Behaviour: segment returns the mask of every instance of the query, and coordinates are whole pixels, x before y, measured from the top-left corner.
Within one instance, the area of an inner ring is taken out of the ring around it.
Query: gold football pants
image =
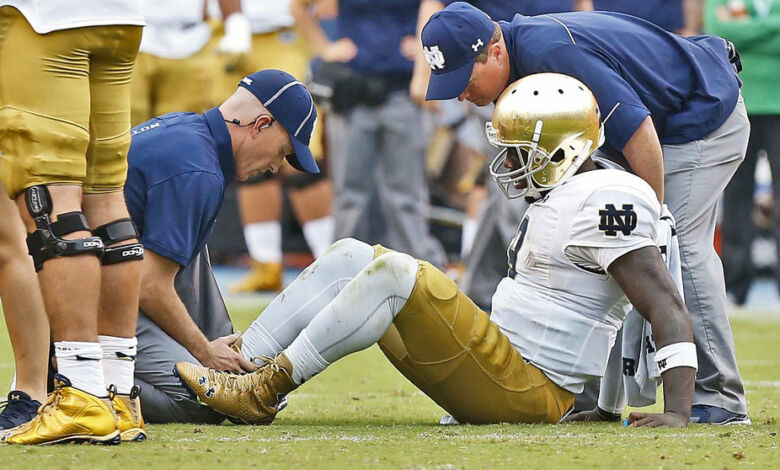
[[[574,395],[556,385],[536,367],[526,362],[496,325],[443,273],[428,263],[420,260],[416,284],[404,307],[398,314],[389,330],[379,342],[379,346],[394,366],[415,385],[461,423],[497,423],[502,422],[557,423],[574,404]],[[388,250],[377,245],[376,256]]]
[[[141,26],[96,26],[56,31],[42,35],[35,32],[21,13],[13,7],[0,7],[0,152],[0,177],[10,196],[15,197],[26,188],[34,185],[55,183],[81,185],[86,193],[114,192],[123,188],[127,171],[126,156],[130,141],[130,83],[133,65],[141,38]]]
[[[134,69],[132,85],[132,126],[137,125],[156,116],[178,111],[202,113],[215,105],[214,92],[218,75],[218,60],[212,48],[208,45],[190,57],[179,59],[168,59],[144,53],[139,53]]]

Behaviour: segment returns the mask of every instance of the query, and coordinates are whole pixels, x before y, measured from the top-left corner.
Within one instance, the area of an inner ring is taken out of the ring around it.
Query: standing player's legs
[[[83,185],[84,193],[82,206],[95,235],[102,239],[105,249],[102,259],[98,322],[99,341],[103,352],[103,364],[106,386],[115,386],[117,394],[112,401],[118,416],[123,440],[133,441],[146,439],[133,379],[134,364],[137,353],[137,341],[135,335],[140,284],[140,273],[143,250],[134,226],[131,221],[124,198],[123,189],[127,171],[127,153],[130,143],[130,84],[141,32],[140,28],[125,27],[100,30],[103,35],[102,47],[92,52],[90,64],[90,142],[87,152],[87,174]]]
[[[746,414],[746,406],[743,386],[738,370],[732,333],[728,318],[723,269],[713,245],[717,199],[744,157],[749,133],[749,124],[741,97],[735,110],[721,127],[700,141],[681,145],[664,145],[666,202],[676,218],[679,239],[685,301],[690,312],[699,361],[694,400],[694,405],[706,405],[722,408],[732,413]]]
[[[81,184],[86,174],[85,152],[89,142],[89,51],[100,41],[86,28],[54,32],[39,36],[15,8],[1,7],[0,12],[0,148],[3,154],[0,164],[0,175],[9,195],[15,198],[31,240],[37,245],[33,256],[53,334],[58,368],[73,386],[62,380],[54,396],[60,398],[55,406],[46,408],[47,414],[40,412],[32,422],[4,440],[16,443],[37,443],[72,439],[114,443],[118,433],[106,392],[101,363],[101,351],[97,336],[97,308],[99,289],[99,267],[100,241],[92,237],[81,213]],[[68,256],[63,256],[50,242],[52,236],[61,240],[58,244]],[[46,418],[56,413],[58,420]],[[30,206],[25,200],[26,194],[31,200]]]
[[[248,292],[262,290],[282,290],[282,241],[281,237],[282,189],[281,175],[267,174],[238,187],[238,199],[245,239],[252,261],[252,269],[247,277],[230,288],[235,292]],[[261,34],[254,34],[252,40],[252,50],[249,58],[242,67],[225,74],[222,94],[226,97],[233,93],[238,83],[244,76],[262,69],[272,68],[286,71],[302,82],[306,73],[310,56],[305,42],[292,28],[283,28],[277,31]],[[318,220],[298,220],[315,258],[320,248],[329,246],[333,239],[327,230],[332,223],[329,211]],[[323,152],[321,146],[321,126],[317,126],[312,137],[311,149],[316,159],[321,159]],[[302,205],[319,204],[314,198],[323,194],[304,190],[297,193],[297,201]]]
[[[284,182],[287,188],[293,212],[300,224],[307,243],[314,257],[318,259],[333,242],[334,222],[331,214],[333,197],[332,185],[324,174],[325,168],[321,167],[321,173],[317,174],[304,173],[290,170]],[[292,169],[286,165],[285,169]]]
[[[761,127],[751,116],[751,133],[745,158],[732,177],[723,193],[722,218],[721,226],[722,232],[722,257],[726,290],[737,305],[743,305],[747,299],[747,295],[755,275],[755,268],[752,261],[752,242],[757,232],[753,220],[755,180],[755,171],[758,159],[758,153],[763,147],[760,132]],[[770,134],[776,134],[776,129],[770,129]]]
[[[14,388],[9,394],[9,401],[0,416],[0,429],[12,428],[34,417],[40,404],[46,400],[46,383],[49,345],[49,326],[37,277],[25,243],[25,231],[14,203],[3,194],[4,189],[0,183],[0,220],[4,220],[0,227],[0,298],[2,298],[3,310],[14,353],[16,375]]]

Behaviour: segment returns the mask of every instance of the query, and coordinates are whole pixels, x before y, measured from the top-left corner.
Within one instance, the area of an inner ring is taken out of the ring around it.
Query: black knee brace
[[[25,201],[29,212],[36,224],[36,230],[27,236],[27,242],[29,253],[33,259],[36,271],[41,271],[44,261],[61,256],[75,256],[85,254],[93,254],[99,256],[103,253],[104,245],[100,238],[93,236],[70,240],[61,239],[62,236],[79,231],[89,231],[89,227],[82,212],[77,211],[60,214],[57,221],[52,223],[50,217],[52,206],[51,196],[46,186],[42,185],[36,185],[25,190]]]
[[[140,237],[131,219],[127,218],[123,218],[103,225],[95,229],[93,233],[101,239],[106,247],[101,258],[102,265],[110,265],[123,262],[143,259],[144,253],[144,248],[142,244],[138,242],[111,247],[108,246],[117,242]]]

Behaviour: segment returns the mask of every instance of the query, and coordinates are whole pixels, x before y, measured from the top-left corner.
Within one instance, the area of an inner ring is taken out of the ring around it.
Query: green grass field
[[[780,468],[778,437],[780,414],[780,314],[738,312],[731,318],[753,425],[748,427],[692,426],[684,430],[629,429],[616,425],[534,425],[438,426],[437,422],[444,412],[396,373],[376,347],[343,359],[290,396],[288,408],[269,427],[172,425],[150,426],[148,442],[114,447],[60,446],[39,448],[0,446],[1,469],[24,469],[149,468],[263,468],[276,470],[286,468],[430,468],[445,469],[468,468],[616,468],[620,469],[669,468]],[[0,322],[0,391],[5,394],[12,374],[12,356],[4,324]],[[236,303],[231,310],[238,328],[243,329],[254,317],[256,310]]]

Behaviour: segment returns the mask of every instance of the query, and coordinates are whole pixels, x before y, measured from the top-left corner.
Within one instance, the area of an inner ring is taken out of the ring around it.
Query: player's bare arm
[[[628,141],[622,151],[634,173],[646,181],[657,194],[659,201],[664,202],[664,169],[662,148],[651,118],[647,116]]]
[[[290,10],[298,28],[315,51],[324,61],[335,62],[346,62],[357,56],[357,48],[352,40],[348,38],[342,38],[336,41],[330,41],[325,34],[311,10],[314,0],[293,0],[291,4]]]
[[[148,250],[142,263],[140,308],[171,337],[182,345],[202,363],[219,370],[227,370],[238,373],[256,369],[252,364],[229,347],[239,337],[239,332],[209,342],[192,319],[174,288],[174,279],[180,267],[176,262]]]
[[[649,246],[628,253],[618,258],[607,269],[620,286],[637,311],[653,325],[653,336],[659,351],[666,346],[683,343],[693,344],[691,323],[688,312],[676,286],[667,269],[656,246]],[[629,425],[634,426],[665,426],[686,427],[689,418],[693,397],[696,368],[691,367],[674,367],[662,372],[664,387],[664,413],[660,414],[633,412],[629,417]]]

